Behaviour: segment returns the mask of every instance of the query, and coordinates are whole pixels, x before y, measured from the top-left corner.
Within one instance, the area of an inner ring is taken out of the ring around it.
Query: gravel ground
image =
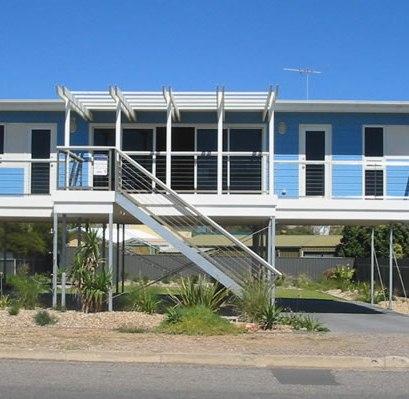
[[[122,312],[91,314],[87,315],[77,312],[52,312],[60,319],[56,325],[41,327],[32,323],[35,312],[22,310],[17,316],[9,316],[6,311],[0,311],[0,351],[9,351],[14,349],[25,350],[67,351],[78,350],[93,352],[98,351],[110,351],[148,353],[224,353],[302,355],[330,355],[381,356],[392,355],[409,356],[409,334],[381,335],[371,334],[338,334],[334,333],[318,334],[279,330],[271,332],[250,332],[236,336],[197,337],[179,336],[151,333],[120,333],[114,329],[124,325],[135,327],[150,328],[158,324],[163,316],[157,315],[148,315],[135,312]]]

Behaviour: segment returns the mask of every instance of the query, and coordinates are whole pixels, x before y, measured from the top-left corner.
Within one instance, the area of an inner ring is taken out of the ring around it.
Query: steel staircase
[[[225,286],[238,294],[250,275],[280,275],[280,272],[213,220],[188,203],[178,194],[128,155],[116,149],[115,158],[115,181],[116,201],[125,211],[150,228],[204,271]],[[194,242],[193,237],[185,232],[196,232],[217,235],[217,240],[224,244],[212,249],[199,248]]]

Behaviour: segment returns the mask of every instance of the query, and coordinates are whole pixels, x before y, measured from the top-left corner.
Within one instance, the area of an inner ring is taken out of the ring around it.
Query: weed
[[[144,328],[140,327],[135,327],[121,326],[116,330],[119,332],[124,333],[128,333],[137,334],[144,333],[148,332],[148,330]]]
[[[20,310],[20,306],[19,303],[15,302],[8,307],[8,312],[10,316],[14,316],[18,315]]]
[[[35,314],[34,319],[35,323],[40,326],[52,325],[58,322],[57,318],[53,315],[50,315],[48,311],[44,310],[40,310]]]

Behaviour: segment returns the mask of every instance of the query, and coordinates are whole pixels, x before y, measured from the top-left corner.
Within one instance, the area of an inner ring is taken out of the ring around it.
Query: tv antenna
[[[323,72],[315,70],[314,70],[310,68],[284,68],[285,72],[286,71],[296,72],[306,77],[306,98],[308,101],[309,97],[309,76],[312,74],[320,74]]]

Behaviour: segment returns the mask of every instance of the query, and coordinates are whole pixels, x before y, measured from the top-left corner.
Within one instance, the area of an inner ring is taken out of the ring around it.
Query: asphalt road
[[[231,399],[254,398],[312,398],[316,399],[327,398],[370,398],[407,399],[409,395],[409,371],[349,371],[310,369],[265,369],[176,365],[163,365],[112,363],[79,363],[35,361],[2,360],[0,364],[1,369],[0,380],[0,399],[18,399],[39,398],[43,399],[70,398],[100,399],[107,398],[142,398],[146,399],[161,398],[216,398]]]

